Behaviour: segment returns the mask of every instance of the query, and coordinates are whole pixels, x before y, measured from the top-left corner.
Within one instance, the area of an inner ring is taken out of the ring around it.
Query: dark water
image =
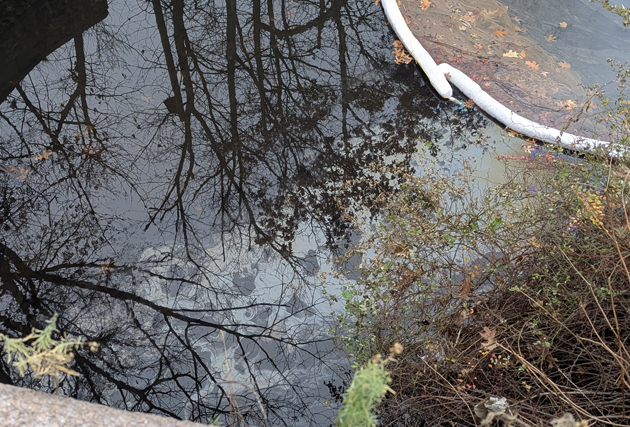
[[[331,254],[342,252],[354,234],[342,205],[378,214],[377,196],[396,188],[401,171],[412,170],[419,146],[438,141],[427,154],[452,153],[479,142],[477,130],[487,121],[480,115],[438,100],[422,81],[414,66],[394,66],[391,53],[391,37],[380,8],[364,1],[198,1],[110,1],[106,18],[86,31],[80,28],[60,47],[38,52],[24,45],[11,61],[25,60],[9,81],[15,88],[0,105],[0,323],[0,333],[21,337],[58,312],[63,333],[100,342],[100,352],[79,351],[73,368],[82,376],[62,379],[59,393],[116,407],[208,423],[218,417],[223,424],[239,425],[239,413],[251,425],[266,424],[259,406],[264,406],[270,425],[329,425],[334,417],[337,391],[346,379],[346,361],[329,340],[330,310],[315,274]],[[21,379],[4,359],[0,365],[0,381],[51,391],[53,382],[28,377]],[[2,41],[15,29],[20,17],[0,4]],[[66,30],[80,20],[72,16],[73,5],[62,1],[55,23]],[[24,26],[17,39],[51,37]],[[395,165],[398,169],[390,173],[374,172]],[[46,20],[50,11],[38,11],[39,20]],[[4,53],[17,47],[3,45]]]

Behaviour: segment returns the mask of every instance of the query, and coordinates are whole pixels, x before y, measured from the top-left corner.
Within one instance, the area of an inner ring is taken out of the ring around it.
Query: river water
[[[501,182],[504,168],[496,154],[521,154],[522,141],[509,136],[478,112],[439,100],[413,65],[395,65],[391,51],[393,38],[379,6],[361,1],[198,1],[146,2],[111,0],[107,18],[47,55],[0,105],[0,223],[0,281],[0,333],[21,337],[58,312],[60,329],[69,336],[99,341],[99,352],[78,351],[73,367],[81,377],[61,379],[60,394],[117,407],[206,423],[216,420],[229,425],[331,425],[340,392],[348,380],[346,358],[335,349],[328,333],[334,322],[317,273],[330,270],[329,258],[344,251],[358,237],[342,206],[352,206],[378,218],[378,196],[396,189],[403,171],[418,172],[427,157],[446,170],[458,169],[464,159],[474,158],[484,183]],[[576,2],[599,20],[584,24],[579,47],[559,38],[550,53],[593,59],[574,66],[588,85],[612,77],[600,59],[616,53],[628,60],[630,49],[618,40],[626,36],[618,18],[584,1]],[[3,360],[0,381],[52,391],[54,384],[47,379],[21,378]],[[510,0],[506,3],[531,22],[534,40],[540,14],[539,2]],[[340,284],[326,290],[338,293]]]

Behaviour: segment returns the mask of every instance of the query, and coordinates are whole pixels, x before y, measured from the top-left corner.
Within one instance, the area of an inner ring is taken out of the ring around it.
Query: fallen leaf
[[[483,349],[490,351],[494,350],[497,346],[495,337],[496,335],[496,328],[491,329],[486,326],[483,327],[483,332],[480,332],[481,337],[487,341],[482,343]]]
[[[460,289],[458,293],[458,294],[460,298],[465,298],[471,293],[471,289],[472,281],[470,278],[471,277],[467,277],[461,282]]]
[[[474,101],[472,99],[468,99],[464,104],[464,108],[470,109],[473,108],[474,104]]]
[[[487,10],[485,9],[481,11],[481,16],[484,18],[488,19],[492,19],[497,17],[501,14],[503,10],[500,8],[496,9]]]
[[[428,0],[421,0],[421,5],[420,3],[421,10],[426,11],[432,4],[432,2]]]
[[[542,76],[547,77],[549,73],[550,72],[544,71],[539,74],[544,75]]]
[[[396,255],[403,255],[408,251],[408,247],[405,241],[402,243],[397,245],[393,253]]]
[[[395,57],[395,64],[408,64],[414,60],[408,53],[405,49],[403,43],[396,39],[393,43],[394,49],[392,52]]]
[[[479,43],[477,43],[473,46],[477,49],[482,49],[483,47],[483,45]]]
[[[558,65],[562,68],[566,69],[570,69],[571,67],[572,66],[568,63],[563,61],[561,62],[559,62]]]
[[[515,17],[511,18],[515,21],[520,24],[522,21],[521,19],[516,16]]]
[[[510,49],[510,50],[504,53],[503,56],[504,57],[515,58],[519,57],[519,53],[516,52]]]
[[[538,70],[539,68],[539,64],[536,63],[536,61],[526,61],[526,65],[535,70]]]
[[[54,153],[51,151],[43,151],[43,152],[37,155],[36,155],[35,159],[38,161],[42,160],[46,160]]]
[[[557,37],[552,34],[549,34],[551,35],[545,37],[545,40],[548,42],[555,42],[557,39]]]
[[[565,102],[565,106],[568,111],[572,111],[573,109],[577,107],[577,105],[574,101],[570,100],[568,100]]]
[[[547,352],[545,356],[545,361],[549,362],[548,363],[548,367],[550,368],[553,368],[558,360],[552,356],[550,352]]]
[[[565,22],[560,22],[559,25],[561,28],[567,28],[567,25],[569,25]]]
[[[477,36],[478,35],[474,34],[469,35],[473,38],[477,38]]]
[[[504,29],[501,29],[494,31],[494,34],[500,37],[504,37],[508,32],[508,31]]]
[[[473,23],[475,20],[475,18],[471,11],[469,13],[463,16],[462,20],[465,22]]]

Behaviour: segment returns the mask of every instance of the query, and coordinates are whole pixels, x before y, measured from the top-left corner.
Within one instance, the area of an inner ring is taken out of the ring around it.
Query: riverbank
[[[630,219],[628,215],[628,167],[618,164],[604,164],[596,158],[574,163],[555,156],[552,162],[542,158],[524,162],[508,161],[513,174],[507,183],[478,193],[466,169],[452,177],[429,170],[421,177],[409,176],[398,194],[383,197],[389,199],[382,220],[348,256],[362,256],[360,279],[344,291],[345,311],[339,314],[340,326],[338,338],[357,365],[363,365],[376,354],[386,354],[398,342],[405,350],[387,368],[391,375],[391,390],[380,405],[380,425],[395,425],[401,418],[412,425],[473,426],[487,418],[489,398],[502,402],[499,412],[503,420],[529,426],[545,425],[568,412],[591,425],[622,425],[630,422],[627,397],[630,392],[630,331],[627,327],[630,317]]]

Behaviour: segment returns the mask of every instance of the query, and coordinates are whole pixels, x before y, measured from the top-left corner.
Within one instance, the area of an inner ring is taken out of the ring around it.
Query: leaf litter
[[[579,75],[573,71],[567,62],[560,61],[535,42],[528,36],[526,22],[512,14],[508,7],[495,0],[451,0],[447,1],[409,0],[405,4],[405,14],[411,22],[410,29],[437,62],[446,62],[460,69],[478,83],[492,96],[503,104],[537,122],[554,127],[562,127],[570,120],[575,118],[579,109],[574,111],[566,109],[567,99],[580,104],[586,99]],[[593,126],[579,121],[567,131],[579,126],[582,131],[588,131]],[[566,22],[560,22],[558,27],[566,29]],[[549,41],[556,41],[556,35],[549,35]],[[394,54],[397,61],[401,59],[400,55]]]

